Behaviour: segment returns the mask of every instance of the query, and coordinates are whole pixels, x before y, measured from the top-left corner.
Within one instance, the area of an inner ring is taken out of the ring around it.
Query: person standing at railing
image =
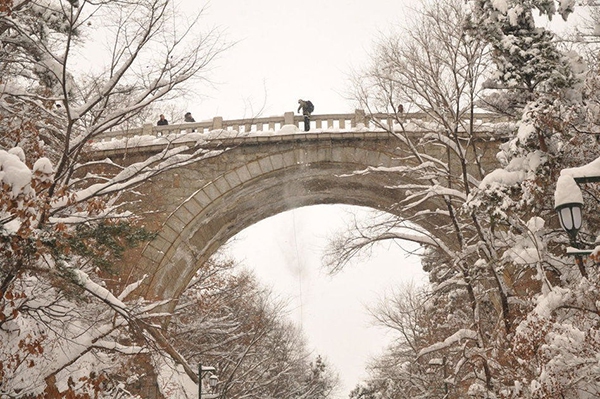
[[[187,112],[184,116],[184,122],[190,123],[194,123],[195,121],[195,120],[192,115],[191,112]],[[194,132],[197,130],[193,129],[192,128],[192,132]]]
[[[187,112],[184,116],[184,121],[187,122],[195,122],[195,120],[192,116],[191,112]]]
[[[160,118],[157,123],[158,126],[168,125],[168,121],[165,117],[164,114],[161,114],[159,118]]]
[[[309,131],[310,129],[310,116],[311,114],[314,110],[314,106],[310,100],[305,101],[299,98],[298,102],[299,106],[297,112],[300,112],[302,109],[302,113],[304,116],[304,131]]]

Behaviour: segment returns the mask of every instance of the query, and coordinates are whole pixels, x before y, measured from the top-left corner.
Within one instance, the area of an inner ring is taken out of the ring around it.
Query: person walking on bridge
[[[304,117],[304,131],[309,131],[310,129],[310,116],[313,111],[314,111],[314,107],[311,101],[309,100],[304,101],[306,100],[299,99],[298,102],[299,106],[297,112],[300,112],[302,109],[302,113]]]

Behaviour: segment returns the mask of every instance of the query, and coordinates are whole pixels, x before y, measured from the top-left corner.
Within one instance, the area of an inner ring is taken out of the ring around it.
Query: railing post
[[[142,126],[142,135],[152,135],[153,125],[150,123],[144,123]]]
[[[285,112],[284,115],[284,125],[293,125],[294,123],[294,112]]]
[[[361,109],[355,109],[355,116],[351,126],[355,128],[360,124],[362,123],[363,125],[367,126],[367,122],[366,118],[365,111]]]
[[[212,130],[223,129],[223,118],[218,116],[216,117],[214,117],[213,120]]]

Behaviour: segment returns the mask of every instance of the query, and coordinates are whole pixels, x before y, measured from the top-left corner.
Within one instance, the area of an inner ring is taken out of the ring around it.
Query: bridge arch
[[[397,214],[396,205],[404,196],[403,191],[392,188],[399,183],[415,183],[404,178],[401,182],[394,176],[388,173],[378,173],[358,174],[354,173],[374,166],[393,167],[405,163],[397,150],[399,141],[387,133],[383,139],[380,134],[375,140],[361,139],[337,141],[307,140],[276,144],[266,152],[258,154],[250,153],[246,147],[231,148],[220,162],[243,158],[244,162],[232,166],[214,177],[192,192],[166,218],[157,238],[144,248],[139,264],[144,266],[142,272],[148,276],[143,295],[147,298],[163,299],[178,298],[202,264],[232,237],[244,229],[261,220],[285,211],[305,206],[323,204],[341,204],[362,206]],[[427,219],[421,224],[432,232],[439,220]],[[414,212],[433,206],[431,202]],[[437,208],[443,204],[433,203]]]
[[[413,154],[404,141],[411,142],[430,159],[436,158],[458,170],[461,162],[477,160],[487,169],[497,166],[495,155],[502,138],[491,125],[507,123],[501,116],[486,114],[474,115],[463,123],[467,126],[474,126],[477,135],[465,137],[466,160],[457,159],[445,148],[422,138],[433,129],[427,115],[416,113],[399,115],[375,114],[368,117],[358,109],[352,114],[312,115],[315,129],[305,134],[297,129],[301,117],[289,112],[283,116],[226,121],[216,116],[212,121],[178,125],[158,126],[146,125],[142,127],[105,133],[94,146],[93,159],[111,158],[115,163],[129,164],[146,160],[148,156],[163,150],[165,145],[200,145],[216,151],[223,150],[221,155],[175,169],[153,178],[127,202],[134,214],[142,216],[147,227],[158,231],[158,236],[143,248],[128,251],[121,272],[122,278],[117,284],[127,284],[143,276],[147,277],[138,291],[146,299],[177,299],[198,269],[217,249],[240,231],[261,220],[282,212],[300,207],[321,204],[342,204],[363,206],[388,212],[409,220],[420,211],[446,207],[439,199],[432,198],[402,215],[397,206],[406,193],[393,187],[399,184],[418,183],[403,175],[373,171],[361,174],[353,173],[375,167],[394,167],[411,165]],[[439,214],[435,217],[420,217],[418,223],[430,232],[449,221]],[[455,248],[458,242],[442,235],[440,239],[450,248]],[[396,130],[401,127],[402,140],[385,129]],[[477,176],[479,172],[477,165],[467,165]],[[139,193],[147,197],[137,202]],[[164,311],[175,307],[172,301]]]

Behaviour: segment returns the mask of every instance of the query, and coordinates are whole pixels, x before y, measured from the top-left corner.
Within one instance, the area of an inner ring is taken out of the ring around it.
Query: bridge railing
[[[151,124],[145,124],[140,128],[104,132],[98,139],[102,141],[109,141],[113,139],[122,139],[148,135],[157,137],[189,132],[206,133],[217,130],[236,132],[246,134],[280,130],[286,125],[292,125],[303,128],[303,115],[296,115],[292,112],[286,112],[283,116],[279,116],[226,120],[221,117],[215,117],[211,120],[198,122],[160,126],[155,126]],[[400,120],[404,123],[424,124],[432,121],[428,115],[422,112],[412,113],[405,113],[396,115],[383,113],[370,115],[366,115],[363,110],[357,109],[353,114],[332,114],[310,115],[311,129],[346,130],[363,126],[368,129],[377,129],[381,127],[394,128]],[[491,123],[505,121],[502,116],[486,113],[475,114],[476,123]]]

